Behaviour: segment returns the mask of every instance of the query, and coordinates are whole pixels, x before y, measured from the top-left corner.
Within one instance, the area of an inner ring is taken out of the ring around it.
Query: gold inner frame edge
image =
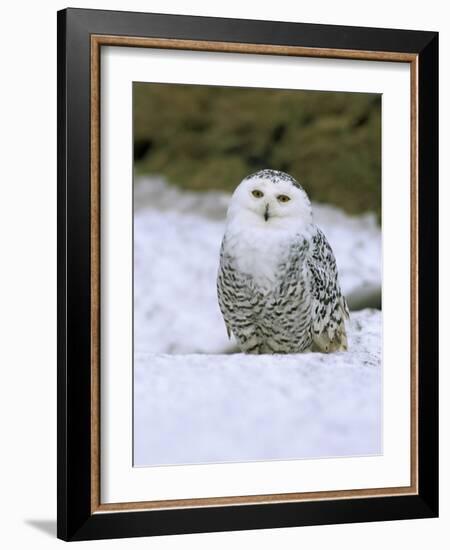
[[[93,34],[91,38],[90,67],[90,181],[91,274],[91,480],[91,513],[153,510],[294,502],[414,495],[418,493],[418,268],[418,55],[408,53],[273,45],[138,37]],[[364,489],[236,496],[112,503],[101,503],[100,444],[100,243],[100,84],[100,46],[137,47],[216,52],[364,60],[410,63],[411,104],[410,109],[411,190],[410,194],[411,258],[410,276],[411,284],[411,367],[410,408],[411,414],[410,463],[411,485],[403,487],[371,488]]]

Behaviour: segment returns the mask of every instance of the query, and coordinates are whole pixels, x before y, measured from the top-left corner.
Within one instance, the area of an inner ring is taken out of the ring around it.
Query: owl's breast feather
[[[287,261],[294,236],[288,232],[280,231],[272,232],[259,229],[247,229],[243,232],[229,227],[225,235],[226,239],[227,253],[232,259],[236,270],[249,276],[253,279],[254,284],[264,291],[270,291],[274,286],[279,278],[281,265]]]

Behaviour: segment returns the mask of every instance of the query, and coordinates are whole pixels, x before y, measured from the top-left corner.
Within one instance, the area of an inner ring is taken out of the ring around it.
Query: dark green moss
[[[381,209],[381,96],[374,94],[299,91],[202,86],[135,83],[133,88],[134,112],[135,167],[137,174],[163,174],[173,183],[182,187],[197,190],[214,189],[233,190],[243,177],[260,168],[280,169],[289,173],[302,183],[313,200],[336,204],[351,213],[375,211],[379,217]]]

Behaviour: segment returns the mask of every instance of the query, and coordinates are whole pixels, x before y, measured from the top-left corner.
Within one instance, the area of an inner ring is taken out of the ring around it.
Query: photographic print
[[[382,317],[381,94],[133,82],[134,228],[133,288],[134,308],[133,463],[134,467],[216,463],[374,456],[382,454]]]
[[[74,9],[58,12],[58,537],[70,541],[436,517],[438,513],[438,333],[437,250],[438,34],[433,32]]]

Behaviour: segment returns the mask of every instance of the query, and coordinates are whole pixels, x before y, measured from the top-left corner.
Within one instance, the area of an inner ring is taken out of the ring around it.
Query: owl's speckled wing
[[[311,240],[306,265],[308,270],[312,299],[311,308],[313,349],[324,352],[343,351],[347,349],[347,341],[345,325],[345,321],[349,316],[348,306],[339,286],[337,268],[333,252],[324,234],[318,228]]]
[[[235,271],[228,257],[224,251],[225,238],[222,242],[220,253],[220,261],[217,279],[217,293],[219,306],[224,320],[227,332],[228,338],[231,338],[232,332],[231,321],[228,314],[227,314],[230,309],[229,303],[233,301],[234,297],[230,292],[230,281],[235,282],[236,277],[234,271]]]
[[[221,248],[220,255],[220,262],[217,280],[217,289],[219,305],[221,311],[224,319],[229,338],[233,332],[236,336],[246,331],[248,327],[253,326],[261,311],[264,301],[260,293],[256,287],[251,277],[237,270],[233,258],[226,252],[226,237],[224,237]]]

